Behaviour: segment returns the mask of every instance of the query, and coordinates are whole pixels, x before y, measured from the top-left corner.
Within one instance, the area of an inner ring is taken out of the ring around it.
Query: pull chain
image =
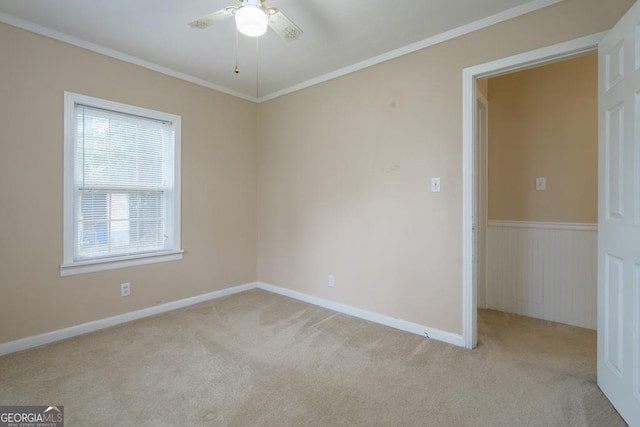
[[[235,62],[235,68],[234,70],[237,75],[239,73],[238,60],[238,40],[239,36],[238,33],[239,33],[237,29],[236,30],[236,37]]]
[[[259,98],[259,37],[256,37],[256,102]]]
[[[256,37],[256,100],[260,99],[259,98],[259,37]],[[238,54],[239,34],[236,29],[236,41],[235,62],[235,66],[234,71],[237,75],[239,73],[238,60]]]

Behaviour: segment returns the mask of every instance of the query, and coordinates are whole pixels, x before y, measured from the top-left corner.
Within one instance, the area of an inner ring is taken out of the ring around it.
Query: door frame
[[[474,278],[473,270],[474,260],[473,215],[478,206],[474,191],[478,172],[474,166],[476,160],[474,154],[478,141],[476,141],[477,89],[477,79],[493,77],[575,57],[589,53],[597,52],[598,44],[605,36],[606,31],[576,39],[463,69],[463,207],[462,244],[463,326],[462,337],[465,348],[472,349],[477,346],[477,282]]]
[[[473,164],[477,167],[474,174],[475,179],[474,196],[476,198],[475,225],[476,237],[474,251],[475,260],[474,269],[474,280],[476,283],[476,297],[477,305],[482,308],[486,307],[487,234],[488,198],[488,127],[489,103],[483,94],[478,91],[476,95],[477,99],[476,105],[478,109],[475,116],[477,120],[481,120],[483,123],[476,123],[476,137],[479,137],[475,144],[476,149],[473,154],[478,155]],[[479,114],[481,107],[484,111],[484,115]]]

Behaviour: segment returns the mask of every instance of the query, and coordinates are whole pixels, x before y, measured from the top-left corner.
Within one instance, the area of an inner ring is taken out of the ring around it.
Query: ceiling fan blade
[[[270,14],[269,21],[269,25],[271,28],[273,30],[287,41],[292,41],[298,39],[303,33],[301,29],[280,11],[274,8],[268,8],[274,12]]]
[[[193,28],[198,29],[203,29],[207,28],[215,23],[232,17],[237,9],[237,7],[230,6],[217,11],[207,15],[189,23],[188,25]]]

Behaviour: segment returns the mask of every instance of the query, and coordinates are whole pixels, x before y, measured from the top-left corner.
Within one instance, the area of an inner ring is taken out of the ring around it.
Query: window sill
[[[131,267],[149,264],[178,260],[183,259],[183,250],[174,250],[172,251],[166,251],[147,254],[125,256],[114,258],[109,258],[83,261],[79,261],[62,264],[60,268],[60,277],[116,269]]]

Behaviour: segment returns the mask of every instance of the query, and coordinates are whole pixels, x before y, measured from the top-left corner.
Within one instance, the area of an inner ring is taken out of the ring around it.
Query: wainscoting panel
[[[597,226],[593,224],[546,223],[506,221],[489,221],[487,229],[487,282],[486,296],[487,308],[593,329],[597,328]]]

